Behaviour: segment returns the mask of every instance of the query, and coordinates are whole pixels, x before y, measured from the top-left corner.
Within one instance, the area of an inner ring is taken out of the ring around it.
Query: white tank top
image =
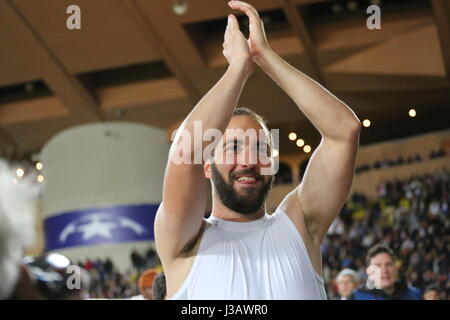
[[[206,220],[207,226],[203,234],[198,251],[190,271],[183,284],[171,299],[217,300],[257,300],[274,299],[287,300],[298,299],[323,300],[327,299],[322,278],[315,271],[301,236],[289,217],[278,207],[275,213],[250,222],[234,222],[221,219],[212,216]]]

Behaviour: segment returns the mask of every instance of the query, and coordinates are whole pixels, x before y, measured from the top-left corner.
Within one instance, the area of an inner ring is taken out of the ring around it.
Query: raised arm
[[[230,15],[225,33],[224,42],[224,55],[229,62],[229,66],[225,73],[212,89],[201,99],[184,121],[177,132],[170,149],[164,180],[162,201],[156,217],[155,226],[155,239],[158,252],[163,262],[169,263],[179,256],[183,251],[197,236],[201,227],[206,205],[207,195],[207,186],[203,171],[203,158],[199,163],[195,163],[195,154],[203,155],[203,150],[207,143],[199,144],[194,144],[194,125],[197,120],[202,124],[202,135],[205,130],[213,128],[223,132],[228,124],[247,78],[253,69],[253,65],[245,38],[240,31],[236,18]],[[190,163],[180,163],[180,159],[191,159]],[[187,135],[191,137],[191,142],[182,138]]]
[[[329,227],[343,206],[352,183],[356,155],[359,141],[360,123],[356,116],[350,108],[318,83],[290,65],[270,49],[264,32],[264,28],[256,10],[250,4],[232,0],[229,4],[231,8],[243,11],[250,19],[250,35],[249,46],[253,61],[265,71],[290,97],[320,133],[322,137],[320,144],[311,157],[310,161],[301,183],[295,190],[288,195],[282,205],[294,222],[303,223],[306,227],[308,232],[315,244],[320,245]]]

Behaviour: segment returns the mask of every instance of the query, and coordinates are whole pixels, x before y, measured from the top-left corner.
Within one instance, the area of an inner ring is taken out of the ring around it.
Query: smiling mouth
[[[248,185],[254,185],[256,184],[261,180],[251,175],[243,175],[236,178],[235,179],[239,184]]]

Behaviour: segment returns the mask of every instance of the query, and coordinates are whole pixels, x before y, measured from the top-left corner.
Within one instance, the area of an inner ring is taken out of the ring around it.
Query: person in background
[[[22,259],[22,263],[27,269],[32,279],[33,284],[42,299],[49,300],[83,300],[89,298],[89,291],[91,282],[89,273],[81,267],[76,266],[75,270],[70,267],[75,267],[68,258],[63,255],[56,253],[48,253],[44,252],[37,256],[27,256]]]
[[[40,299],[42,298],[38,292],[33,278],[27,267],[21,261],[25,249],[33,244],[35,237],[35,228],[34,223],[36,212],[36,201],[39,190],[36,184],[34,184],[31,177],[24,177],[17,181],[13,169],[4,161],[0,157],[0,299]]]
[[[423,300],[440,300],[440,293],[437,287],[438,286],[430,285],[425,290],[423,296]]]
[[[144,264],[144,260],[141,254],[135,249],[131,252],[131,253],[130,257],[134,268],[135,268],[137,272],[141,272],[143,269]]]
[[[153,300],[153,283],[157,273],[154,269],[150,269],[143,272],[138,281],[138,284],[139,290],[141,294],[136,296],[131,297],[132,300]]]
[[[418,289],[407,284],[399,274],[399,270],[395,263],[395,256],[392,250],[387,246],[383,244],[378,244],[369,249],[367,256],[367,273],[373,280],[374,288],[353,291],[355,300],[420,300],[422,296],[420,291]]]
[[[338,297],[336,297],[336,300],[354,300],[353,293],[358,287],[360,282],[358,273],[352,269],[346,268],[339,272],[336,279],[338,292]]]
[[[164,272],[159,272],[156,276],[153,283],[153,299],[156,300],[165,300],[166,298],[166,280]]]
[[[105,273],[109,276],[111,275],[114,269],[114,265],[110,258],[107,258],[104,263],[104,267]]]

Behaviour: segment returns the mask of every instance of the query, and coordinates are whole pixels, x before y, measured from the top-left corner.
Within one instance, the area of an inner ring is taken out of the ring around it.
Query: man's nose
[[[389,271],[387,267],[386,266],[382,266],[381,269],[381,274],[384,276],[389,275]]]
[[[250,146],[246,146],[244,150],[243,157],[240,162],[241,165],[246,168],[252,167],[256,167],[258,164],[258,154],[256,148]]]

